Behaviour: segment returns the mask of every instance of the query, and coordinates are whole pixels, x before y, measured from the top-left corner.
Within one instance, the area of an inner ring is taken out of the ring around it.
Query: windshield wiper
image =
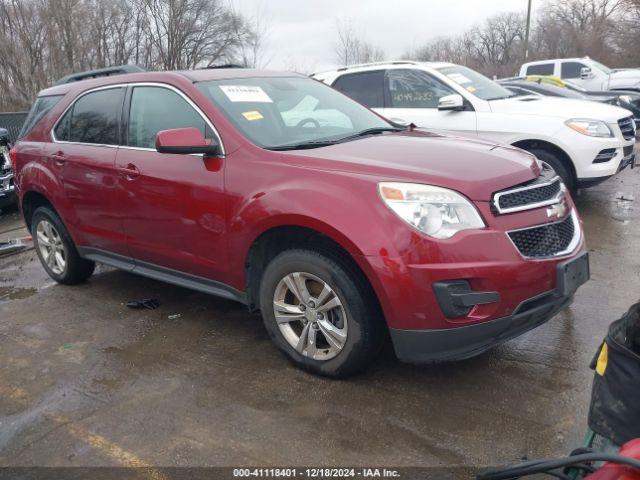
[[[392,127],[377,127],[375,128],[366,129],[360,132],[345,137],[329,140],[321,140],[282,145],[271,147],[267,147],[268,150],[279,151],[294,150],[318,148],[332,145],[364,136],[378,134],[386,132],[397,132],[402,131],[405,129]]]
[[[355,134],[350,135],[339,139],[338,141],[341,142],[347,141],[358,138],[370,135],[380,134],[386,132],[396,132],[403,131],[403,128],[389,127],[377,127],[373,128],[369,128]]]
[[[297,150],[318,148],[326,146],[334,145],[338,140],[323,140],[321,141],[313,141],[282,145],[270,147],[266,147],[266,149],[274,151],[278,151]]]

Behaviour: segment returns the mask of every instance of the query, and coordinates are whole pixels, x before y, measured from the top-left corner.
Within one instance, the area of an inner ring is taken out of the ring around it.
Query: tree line
[[[531,24],[528,60],[589,56],[611,67],[629,67],[640,66],[640,0],[547,0],[539,9]],[[489,76],[503,77],[516,75],[524,61],[526,20],[526,12],[504,12],[491,17],[459,35],[436,38],[405,52],[401,59],[421,61],[446,61],[465,65]],[[357,59],[356,63],[382,60],[388,57],[380,48],[359,38],[353,29],[339,24],[335,55],[337,61],[342,65],[346,64],[345,60]]]
[[[50,85],[60,78],[70,73],[116,65],[135,64],[150,70],[190,69],[224,63],[240,63],[247,66],[254,66],[258,63],[263,41],[264,27],[259,18],[249,19],[235,11],[230,4],[221,0],[0,0],[0,111],[14,111],[28,108],[38,91]]]
[[[39,91],[69,73],[122,64],[137,64],[149,70],[189,69],[228,63],[264,67],[263,49],[268,28],[264,13],[259,11],[253,19],[238,13],[227,0],[0,0],[0,111],[26,110]],[[640,0],[547,0],[532,21],[528,60],[588,55],[612,67],[640,66]],[[487,75],[500,77],[515,75],[524,58],[525,12],[507,12],[495,15],[459,35],[436,38],[405,52],[402,58],[423,61],[449,61],[469,66]],[[336,62],[342,65],[388,59],[383,49],[361,38],[350,20],[337,21]]]

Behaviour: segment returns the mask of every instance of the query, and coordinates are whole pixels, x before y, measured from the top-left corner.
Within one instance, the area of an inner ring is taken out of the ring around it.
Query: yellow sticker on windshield
[[[242,115],[249,121],[253,121],[260,120],[264,118],[262,114],[258,111],[249,111],[247,112],[243,112]]]
[[[477,90],[476,87],[472,86],[469,86],[465,88],[471,93],[473,93]]]

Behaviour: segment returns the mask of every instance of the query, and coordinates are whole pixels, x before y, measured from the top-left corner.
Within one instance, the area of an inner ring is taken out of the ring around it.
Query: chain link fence
[[[16,140],[24,122],[27,116],[28,112],[0,112],[0,128],[4,128],[8,130],[10,142],[13,144]]]

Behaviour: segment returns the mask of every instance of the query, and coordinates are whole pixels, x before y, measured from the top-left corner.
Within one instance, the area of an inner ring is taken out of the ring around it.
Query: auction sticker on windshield
[[[459,73],[451,73],[447,75],[450,79],[459,84],[471,83],[473,81],[464,75]]]
[[[246,102],[269,103],[273,103],[272,99],[267,94],[260,86],[234,85],[223,85],[219,87],[231,102]]]

